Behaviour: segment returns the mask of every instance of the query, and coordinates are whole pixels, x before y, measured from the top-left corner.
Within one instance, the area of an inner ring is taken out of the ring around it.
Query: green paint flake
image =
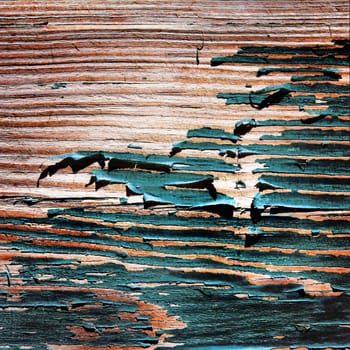
[[[328,113],[329,109],[319,116],[320,111],[315,112],[316,117],[311,117],[307,116],[307,118],[298,119],[290,120],[281,120],[275,119],[259,121],[256,122],[256,126],[283,126],[287,127],[294,126],[301,126],[310,125],[314,126],[335,127],[340,126],[344,127],[348,126],[349,121],[345,119],[339,118],[335,115],[338,114],[345,115],[344,113],[340,113],[339,110],[332,115]],[[310,113],[309,109],[306,113]]]
[[[341,76],[338,72],[342,71],[341,70],[337,68],[319,68],[309,67],[305,68],[301,67],[264,67],[258,69],[256,76],[260,77],[264,75],[268,75],[272,73],[278,72],[279,73],[322,73],[322,77],[327,77],[331,79],[338,80],[342,77]]]
[[[350,197],[345,195],[315,194],[306,194],[293,191],[288,193],[276,192],[268,193],[264,194],[260,193],[256,194],[252,203],[253,207],[259,210],[263,210],[266,208],[272,208],[274,213],[286,211],[311,211],[328,210],[332,211],[341,210],[348,210],[350,207]]]
[[[207,127],[202,127],[204,128],[189,130],[186,137],[191,138],[195,138],[193,137],[202,138],[211,138],[225,140],[229,140],[235,143],[239,140],[238,136],[220,129],[215,129]]]
[[[260,137],[260,140],[307,140],[340,141],[350,141],[350,134],[348,130],[326,130],[314,128],[309,128],[307,129],[289,130],[285,130],[279,135],[264,135]]]
[[[270,58],[266,56],[264,57],[245,55],[236,55],[232,56],[218,56],[211,59],[211,66],[218,66],[222,64],[228,63],[245,64],[252,64],[256,65],[267,64],[275,65],[280,64],[289,64],[312,65],[318,65],[339,66],[343,66],[347,67],[349,64],[349,59],[338,58],[332,57],[322,57],[316,58],[313,56],[295,56],[291,58]]]
[[[65,88],[67,85],[67,83],[59,82],[55,83],[51,86],[51,89],[56,89]]]
[[[216,66],[227,63],[263,64],[278,65],[276,64],[287,65],[292,64],[313,66],[313,65],[348,66],[350,61],[349,54],[349,41],[348,41],[334,43],[339,47],[320,47],[288,47],[284,46],[264,47],[245,47],[239,50],[236,55],[228,56],[217,56],[212,58],[211,62],[211,66]],[[291,57],[274,57],[274,55],[285,55]]]
[[[292,92],[299,92],[320,93],[339,93],[337,94],[349,93],[349,89],[350,85],[339,85],[328,83],[303,84],[284,83],[286,84],[282,84],[272,85],[267,87],[253,92],[255,94],[264,94],[284,88]]]
[[[258,180],[256,187],[261,191],[268,189],[289,189],[293,191],[304,190],[310,191],[335,192],[350,192],[350,178],[331,177],[333,178],[323,178],[307,176],[286,176],[266,175],[262,175]]]
[[[297,158],[299,159],[289,158],[266,158],[264,159],[258,159],[257,162],[263,164],[263,168],[257,168],[253,170],[253,173],[265,173],[302,174],[325,175],[340,176],[344,176],[349,175],[350,164],[350,160],[326,159],[305,159]]]
[[[328,46],[316,46],[312,47],[308,46],[300,46],[296,47],[280,46],[267,47],[259,46],[249,46],[241,48],[238,52],[238,54],[244,53],[247,54],[266,54],[289,55],[314,55],[315,57],[337,55],[348,55],[349,53],[348,49],[349,45],[349,41],[342,43],[340,43],[340,47]]]
[[[322,75],[315,75],[311,76],[307,75],[294,75],[291,77],[291,81],[293,82],[306,81],[337,81],[341,78],[340,75],[334,75],[324,74]]]
[[[234,200],[230,197],[217,193],[213,184],[214,179],[211,175],[207,176],[190,173],[157,173],[142,171],[127,171],[125,170],[115,171],[93,170],[90,184],[95,184],[96,189],[111,184],[126,184],[127,192],[128,195],[143,195],[145,208],[152,207],[156,205],[167,204],[172,204],[179,207],[186,207],[192,209],[207,209],[224,206],[233,211],[234,205]],[[185,189],[190,188],[190,190]]]
[[[142,149],[142,146],[135,144],[130,144],[129,143],[128,148],[135,149]]]
[[[321,145],[317,143],[307,143],[300,142],[288,144],[251,144],[246,146],[225,144],[220,144],[209,142],[196,143],[187,141],[181,141],[183,142],[178,142],[173,145],[173,152],[180,152],[184,150],[191,149],[203,151],[209,150],[218,151],[220,155],[226,155],[233,158],[242,158],[253,155],[277,155],[286,156],[290,155],[299,156],[319,156],[321,150],[330,157],[350,157],[350,145],[337,144],[333,143],[324,143]]]

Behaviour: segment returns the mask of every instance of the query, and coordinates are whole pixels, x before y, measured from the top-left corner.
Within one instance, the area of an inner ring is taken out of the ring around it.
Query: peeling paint
[[[59,155],[39,175],[38,183],[66,168],[75,173],[82,171],[91,175],[90,184],[97,189],[115,184],[125,185],[127,196],[143,196],[143,202],[130,203],[121,199],[118,204],[86,202],[87,198],[66,198],[65,207],[59,199],[51,198],[53,206],[46,217],[0,217],[1,259],[6,265],[0,272],[2,317],[3,345],[11,347],[18,341],[18,329],[24,329],[23,345],[38,344],[38,348],[111,348],[187,349],[207,347],[245,349],[248,343],[253,348],[274,348],[302,346],[308,348],[346,348],[350,346],[349,321],[350,222],[347,214],[350,209],[348,123],[348,86],[340,82],[343,67],[348,65],[348,42],[336,42],[330,47],[245,47],[234,56],[213,58],[212,65],[235,63],[258,64],[257,75],[260,79],[273,74],[293,74],[287,84],[269,85],[262,89],[246,93],[219,94],[229,105],[242,104],[257,108],[254,118],[241,118],[229,130],[204,127],[189,130],[186,139],[175,143],[169,154],[145,154],[129,152],[81,151]],[[267,109],[278,109],[286,106],[299,106],[298,119],[261,119]],[[231,184],[230,193],[249,193],[251,207],[239,207],[232,196],[217,190],[222,179]],[[39,197],[1,198],[17,205],[39,206],[44,199]],[[248,156],[256,167],[247,171],[244,165],[228,163],[227,157],[238,160]],[[265,134],[252,144],[247,136],[251,131],[260,132],[260,127],[265,127]],[[196,157],[178,156],[184,150],[203,151],[203,155]],[[253,174],[260,174],[254,186],[248,177]],[[277,135],[274,126],[284,126],[283,131]],[[207,151],[217,152],[217,157],[210,155]],[[295,83],[304,80],[317,83]]]

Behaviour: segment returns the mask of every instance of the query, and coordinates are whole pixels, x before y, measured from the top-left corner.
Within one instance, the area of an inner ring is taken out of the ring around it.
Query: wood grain
[[[0,349],[132,349],[350,349],[349,264],[350,220],[349,191],[349,50],[349,5],[347,1],[161,1],[1,1],[0,5],[0,313]],[[88,157],[98,151],[106,157],[106,170],[112,160],[129,160],[128,168],[112,170],[120,177],[95,191],[94,186],[85,186],[101,167],[96,161],[74,173],[68,166],[36,182],[46,168],[83,150]],[[260,91],[276,85],[289,88],[288,96],[258,109],[249,102],[249,96],[262,100],[268,96]],[[235,124],[246,119],[255,121],[253,127],[234,138]],[[165,163],[170,165],[164,181],[151,181],[162,177],[160,169]],[[176,156],[168,157],[174,146],[179,148]],[[259,76],[259,69],[275,69]],[[184,181],[185,172],[196,181]],[[214,199],[208,183],[216,187]],[[138,193],[126,193],[126,185]],[[228,198],[234,202],[227,211]],[[327,117],[317,118],[328,109]],[[308,65],[301,61],[311,56]],[[218,56],[221,64],[212,64]],[[299,102],[307,94],[307,103]],[[187,205],[181,202],[186,193]],[[226,206],[218,205],[221,198]]]

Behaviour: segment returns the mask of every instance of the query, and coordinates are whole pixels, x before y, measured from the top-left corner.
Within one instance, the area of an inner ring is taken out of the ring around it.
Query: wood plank
[[[349,5],[347,1],[217,1],[211,0],[183,1],[60,1],[1,1],[0,6],[0,315],[0,349],[131,349],[350,349],[349,273],[350,269],[349,140]]]

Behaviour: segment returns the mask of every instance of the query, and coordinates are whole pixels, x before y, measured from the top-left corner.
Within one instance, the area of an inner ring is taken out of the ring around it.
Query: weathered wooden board
[[[0,263],[0,349],[214,349],[350,349],[350,180],[349,5],[347,1],[142,1],[90,1],[4,1],[0,3]]]

